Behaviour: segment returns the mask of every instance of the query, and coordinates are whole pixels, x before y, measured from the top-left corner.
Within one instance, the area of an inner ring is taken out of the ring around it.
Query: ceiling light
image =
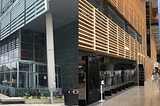
[[[125,46],[125,49],[128,50],[129,50],[129,48]]]
[[[74,16],[72,15],[69,16],[72,18],[74,18]]]
[[[59,21],[59,23],[63,23],[63,21]]]

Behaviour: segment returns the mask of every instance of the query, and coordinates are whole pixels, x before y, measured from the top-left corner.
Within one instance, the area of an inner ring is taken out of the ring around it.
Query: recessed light
[[[74,16],[72,15],[69,16],[72,18],[74,18]]]
[[[63,21],[59,21],[59,23],[63,23]]]

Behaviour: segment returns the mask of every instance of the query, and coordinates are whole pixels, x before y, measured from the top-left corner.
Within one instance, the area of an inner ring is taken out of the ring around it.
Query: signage
[[[73,89],[73,94],[79,94],[79,89]]]
[[[154,62],[154,67],[158,67],[158,62]]]
[[[104,85],[104,80],[102,80],[101,83],[101,85]]]

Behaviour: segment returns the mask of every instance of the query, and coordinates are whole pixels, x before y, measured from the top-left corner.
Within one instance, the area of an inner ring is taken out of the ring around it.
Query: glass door
[[[55,74],[56,84],[56,88],[62,88],[62,77],[61,66],[57,65],[56,64],[55,70]]]
[[[36,77],[35,78],[36,86],[38,89],[39,85],[39,74],[37,73],[35,73]]]
[[[39,76],[38,73],[30,72],[26,72],[26,88],[34,88],[38,87],[39,83],[38,80]]]

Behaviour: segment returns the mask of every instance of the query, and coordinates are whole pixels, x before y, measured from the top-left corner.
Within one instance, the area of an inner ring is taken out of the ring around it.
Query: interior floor
[[[105,97],[106,101],[102,103],[98,102],[94,103],[88,106],[160,106],[160,93],[159,89],[160,85],[160,76],[158,80],[152,79],[154,80],[149,80],[145,82],[145,86],[135,86],[127,89],[122,92],[119,92],[119,94],[115,94],[112,96],[107,96]]]

